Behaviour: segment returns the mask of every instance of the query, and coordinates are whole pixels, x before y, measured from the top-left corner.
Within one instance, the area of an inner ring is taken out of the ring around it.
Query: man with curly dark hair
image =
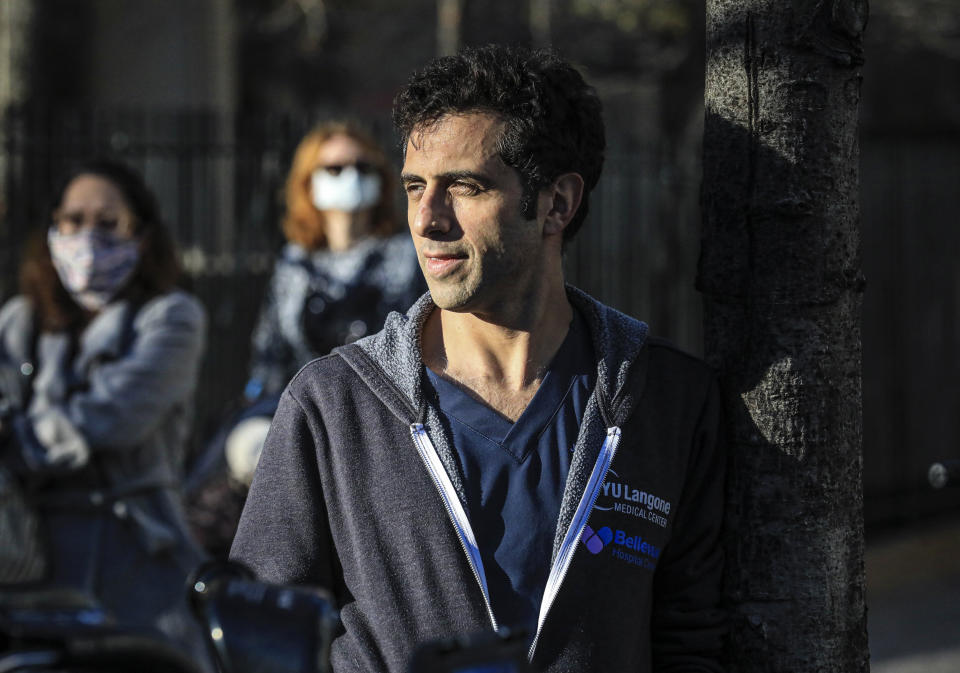
[[[562,248],[584,222],[590,191],[598,181],[603,161],[604,131],[599,100],[574,67],[552,52],[489,46],[434,60],[412,78],[395,99],[394,120],[404,142],[402,182],[408,201],[408,222],[429,291],[405,315],[391,314],[383,331],[305,366],[285,391],[257,471],[232,553],[269,581],[324,584],[341,603],[344,631],[332,648],[334,670],[403,671],[419,642],[513,626],[527,631],[529,661],[540,671],[717,671],[725,618],[718,607],[722,561],[719,545],[723,482],[718,393],[714,376],[703,363],[648,335],[647,325],[610,309],[563,281]]]
[[[446,115],[474,111],[494,112],[505,123],[497,140],[497,150],[504,164],[518,172],[523,187],[521,210],[526,220],[535,218],[534,196],[563,173],[578,173],[584,182],[580,206],[564,231],[564,240],[571,240],[587,216],[589,195],[600,177],[605,149],[605,135],[600,100],[576,70],[554,53],[547,51],[536,52],[534,61],[527,52],[491,46],[465,52],[461,57],[441,58],[413,77],[395,99],[393,121],[405,142],[415,130],[421,132],[433,127]]]

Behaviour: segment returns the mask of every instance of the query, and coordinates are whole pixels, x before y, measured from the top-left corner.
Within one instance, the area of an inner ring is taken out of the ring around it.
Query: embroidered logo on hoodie
[[[672,503],[648,491],[633,487],[631,484],[621,479],[617,473],[611,469],[607,480],[602,487],[602,495],[604,499],[604,505],[599,500],[594,508],[601,511],[614,511],[645,520],[663,528],[668,526],[668,517],[672,508]]]
[[[593,554],[598,554],[613,538],[613,533],[609,527],[604,527],[595,532],[589,525],[586,525],[582,534],[581,539],[589,551]]]
[[[586,525],[580,539],[592,554],[597,555],[612,543],[611,551],[613,556],[619,560],[651,571],[655,569],[657,560],[662,550],[658,547],[648,542],[638,535],[631,536],[621,529],[614,531],[606,525],[595,532],[590,526]]]

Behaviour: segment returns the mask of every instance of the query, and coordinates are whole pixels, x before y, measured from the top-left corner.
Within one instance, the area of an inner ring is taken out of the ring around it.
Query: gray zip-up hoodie
[[[434,306],[427,293],[405,315],[391,314],[382,332],[305,365],[284,392],[255,476],[230,555],[270,582],[324,585],[340,603],[344,632],[334,643],[331,657],[336,671],[403,672],[418,642],[498,627],[466,509],[462,475],[449,431],[435,401],[425,394],[420,344],[421,328]],[[718,542],[722,514],[723,460],[719,450],[719,397],[714,377],[703,363],[647,336],[647,326],[601,304],[573,287],[567,295],[589,324],[597,359],[597,384],[588,401],[564,491],[547,582],[529,657],[541,671],[717,671],[724,621],[718,606],[722,560]]]

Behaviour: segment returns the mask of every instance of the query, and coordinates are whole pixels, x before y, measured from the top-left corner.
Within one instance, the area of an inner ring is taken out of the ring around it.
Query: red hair
[[[317,156],[321,145],[333,136],[344,135],[358,142],[367,152],[381,179],[381,194],[372,214],[373,235],[384,237],[396,232],[396,223],[393,210],[394,177],[385,154],[373,137],[353,122],[334,121],[321,124],[303,138],[297,147],[286,183],[286,215],[281,226],[286,238],[308,250],[316,250],[327,246],[326,223],[323,214],[313,205],[310,192],[312,174],[316,167]]]

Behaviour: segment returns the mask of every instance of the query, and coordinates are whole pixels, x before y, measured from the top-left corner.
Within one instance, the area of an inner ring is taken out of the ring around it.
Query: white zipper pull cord
[[[592,510],[620,442],[621,432],[619,427],[614,426],[607,429],[607,434],[591,475],[549,574],[540,608],[537,630],[528,652],[528,660],[532,661],[543,626],[567,573],[579,540]]]
[[[481,590],[490,621],[495,632],[499,629],[493,612],[481,556],[468,517],[447,473],[431,441],[422,424],[414,423],[409,428],[416,447],[440,495],[475,578]]]

